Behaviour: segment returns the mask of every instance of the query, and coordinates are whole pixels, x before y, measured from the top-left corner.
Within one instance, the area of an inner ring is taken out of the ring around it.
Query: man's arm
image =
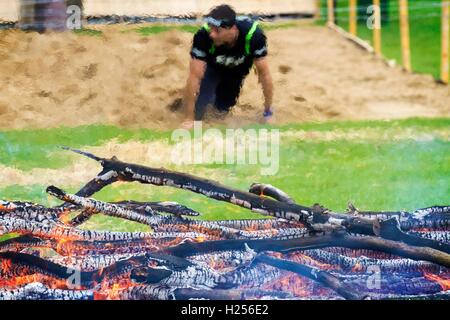
[[[261,83],[265,101],[264,108],[265,106],[265,111],[269,111],[272,106],[273,100],[273,89],[274,91],[273,83],[267,59],[265,56],[254,61],[259,79],[260,84]]]
[[[186,117],[185,121],[195,121],[195,108],[196,98],[198,93],[200,89],[200,85],[205,73],[206,67],[206,62],[198,59],[192,58],[190,64],[190,69],[184,94],[184,98],[185,112]]]

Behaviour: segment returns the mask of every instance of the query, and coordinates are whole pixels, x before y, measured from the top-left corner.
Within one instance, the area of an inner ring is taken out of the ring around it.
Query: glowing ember
[[[441,286],[443,291],[445,291],[450,290],[450,278],[446,279],[437,275],[429,273],[424,273],[424,277],[429,280],[436,281]],[[450,274],[446,274],[446,278],[450,276]]]

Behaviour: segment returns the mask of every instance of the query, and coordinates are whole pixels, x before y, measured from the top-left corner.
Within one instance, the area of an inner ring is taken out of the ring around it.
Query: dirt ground
[[[145,37],[133,32],[123,32],[124,26],[101,26],[104,37],[83,36],[69,33],[61,34],[50,34],[24,33],[20,31],[0,31],[0,130],[65,126],[74,126],[97,123],[103,123],[129,127],[141,127],[161,129],[177,127],[183,120],[183,112],[174,110],[181,96],[186,80],[192,34],[173,31]],[[298,27],[268,31],[270,63],[275,85],[275,102],[276,114],[274,122],[279,124],[307,121],[366,119],[388,119],[412,117],[435,117],[450,116],[450,87],[436,83],[431,76],[405,73],[398,67],[390,68],[384,62],[361,49],[327,28],[300,24]],[[238,103],[231,115],[224,120],[229,126],[238,126],[259,121],[263,106],[263,97],[254,72],[247,79]]]

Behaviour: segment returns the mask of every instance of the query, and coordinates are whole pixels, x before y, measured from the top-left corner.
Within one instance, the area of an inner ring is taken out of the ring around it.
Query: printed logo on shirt
[[[244,63],[245,59],[245,56],[243,56],[239,58],[231,57],[225,55],[221,55],[216,57],[216,63],[223,65],[227,67],[236,67]]]

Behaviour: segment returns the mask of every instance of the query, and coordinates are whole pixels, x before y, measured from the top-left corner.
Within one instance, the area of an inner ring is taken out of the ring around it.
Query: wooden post
[[[449,23],[450,5],[448,0],[442,0],[442,13],[441,38],[442,36],[441,43],[441,82],[448,84],[449,82],[449,46],[450,40]]]
[[[318,20],[321,18],[321,0],[315,0],[315,10],[314,17],[317,21]]]
[[[402,60],[403,68],[407,71],[411,71],[410,47],[409,21],[408,14],[408,0],[399,0],[400,22],[401,41],[402,53]]]
[[[334,15],[334,4],[333,0],[327,0],[327,4],[328,18],[328,24],[330,25],[334,25],[335,18]]]
[[[357,32],[357,0],[350,0],[349,3],[349,33],[356,36]]]
[[[380,0],[373,0],[374,12],[374,17],[373,36],[374,48],[375,52],[377,55],[381,55],[381,13]]]

